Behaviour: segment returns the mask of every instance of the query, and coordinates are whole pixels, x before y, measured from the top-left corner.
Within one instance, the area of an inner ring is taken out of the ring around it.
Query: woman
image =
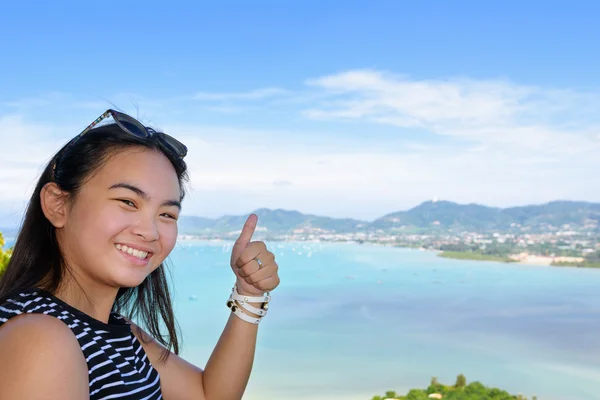
[[[176,244],[177,222],[184,194],[186,147],[172,137],[145,127],[133,118],[109,109],[56,154],[43,171],[31,199],[7,269],[0,280],[0,399],[189,399],[240,399],[245,391],[253,363],[258,324],[268,311],[269,292],[280,284],[275,259],[262,242],[250,241],[258,220],[254,214],[249,217],[232,249],[231,264],[236,280],[228,302],[231,314],[221,337],[203,370],[180,358],[174,318],[163,263]],[[110,115],[115,123],[96,127],[99,122]],[[142,329],[130,320],[135,319]]]

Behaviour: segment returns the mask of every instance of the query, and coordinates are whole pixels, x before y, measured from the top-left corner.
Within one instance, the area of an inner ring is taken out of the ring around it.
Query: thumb
[[[255,214],[251,214],[247,219],[238,238],[235,243],[234,248],[239,251],[240,249],[244,249],[251,240],[256,228],[258,220],[258,216]]]

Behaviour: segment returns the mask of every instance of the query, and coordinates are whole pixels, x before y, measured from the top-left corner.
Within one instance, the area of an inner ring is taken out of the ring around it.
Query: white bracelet
[[[243,308],[248,311],[261,317],[263,317],[267,315],[268,309],[268,305],[267,303],[263,303],[263,307],[266,307],[264,308],[258,308],[251,305],[243,301],[238,301],[238,304]]]
[[[268,303],[271,299],[269,292],[265,293],[267,294],[259,297],[247,296],[239,294],[237,290],[237,286],[235,285],[232,290],[232,294],[231,296],[234,300],[246,302],[261,303]]]
[[[271,297],[268,292],[263,296],[259,297],[240,295],[237,289],[237,285],[234,285],[232,292],[227,303],[227,305],[236,316],[249,323],[258,324],[263,317],[266,316],[268,309],[268,304],[271,299]],[[261,308],[254,307],[248,302],[262,303]],[[240,307],[254,314],[258,315],[258,317],[251,316],[242,311]]]
[[[238,308],[235,308],[233,311],[234,314],[243,320],[250,323],[255,324],[259,324],[261,320],[261,318],[254,318],[248,315],[243,312]]]
[[[268,311],[268,304],[264,303],[263,302],[263,307],[266,307],[264,308],[257,308],[249,304],[244,302],[236,301],[231,297],[230,297],[226,305],[230,308],[235,305],[235,306],[243,308],[249,312],[259,316],[259,318],[261,318],[267,315]]]
[[[228,306],[234,314],[243,320],[250,323],[255,324],[259,324],[262,318],[263,317],[253,317],[248,315],[242,311],[241,310],[233,300],[229,300],[227,304]]]

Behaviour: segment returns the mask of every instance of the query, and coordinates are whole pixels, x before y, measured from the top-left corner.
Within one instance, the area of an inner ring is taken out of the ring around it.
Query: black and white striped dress
[[[141,345],[122,316],[112,312],[108,324],[93,318],[62,301],[46,291],[38,289],[32,289],[13,296],[0,306],[0,328],[8,319],[24,313],[34,313],[51,315],[63,321],[72,331],[79,343],[87,363],[89,374],[89,385],[90,399],[144,399],[151,400],[162,399],[158,372],[152,367]]]

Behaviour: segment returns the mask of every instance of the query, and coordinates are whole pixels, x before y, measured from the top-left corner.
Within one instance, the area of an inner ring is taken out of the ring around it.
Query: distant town
[[[587,230],[582,231],[574,230],[566,225],[552,232],[538,233],[530,233],[526,228],[519,232],[497,232],[485,233],[464,231],[460,232],[443,232],[403,233],[399,232],[391,234],[383,231],[366,232],[337,233],[318,228],[303,228],[293,229],[291,233],[270,233],[266,230],[257,230],[255,237],[260,240],[299,242],[350,242],[360,244],[380,245],[413,248],[440,252],[442,256],[455,258],[553,265],[582,265],[600,254],[600,236]],[[213,233],[190,235],[181,235],[181,239],[232,240],[239,236],[239,230],[225,233]]]
[[[387,215],[372,222],[335,219],[306,215],[292,211],[259,209],[259,224],[255,236],[259,240],[299,242],[337,242],[404,247],[436,252],[443,257],[542,265],[589,267],[600,267],[600,204],[571,202],[555,202],[544,205],[497,209],[474,205],[464,205],[448,202],[426,202],[410,210]],[[196,226],[183,232],[182,239],[226,240],[235,239],[240,231],[230,229],[239,225],[240,220],[232,221],[234,217],[228,217],[225,222],[213,221],[211,226]]]

